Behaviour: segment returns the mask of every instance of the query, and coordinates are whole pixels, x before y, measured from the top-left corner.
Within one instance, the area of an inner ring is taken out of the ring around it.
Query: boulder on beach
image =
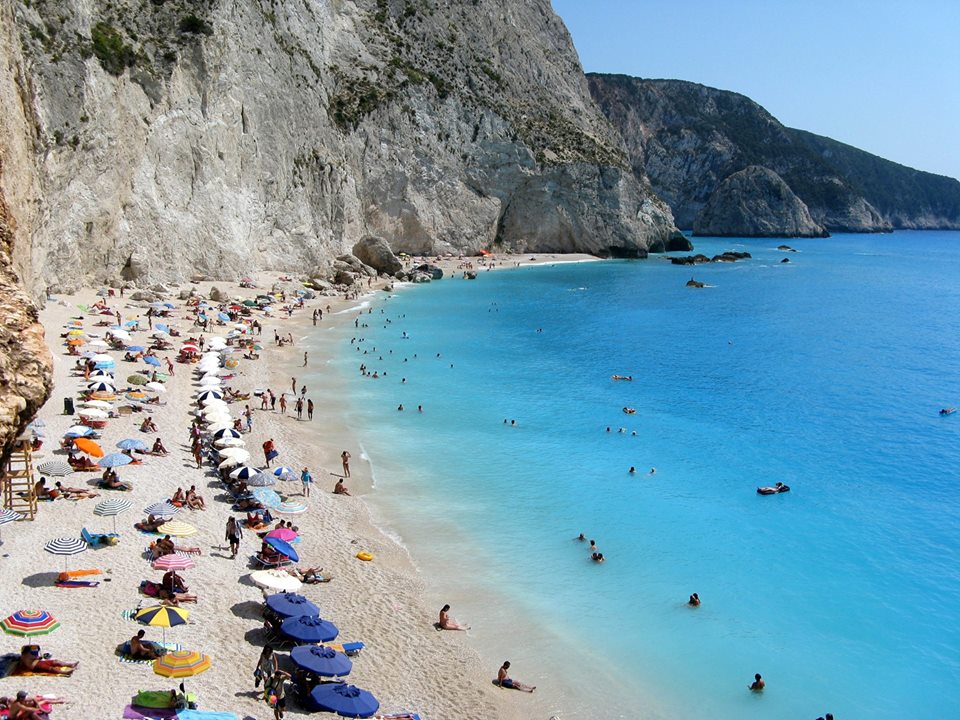
[[[368,266],[383,274],[392,275],[402,269],[402,264],[394,254],[386,240],[380,237],[369,236],[362,239],[352,247],[353,254],[361,261]]]

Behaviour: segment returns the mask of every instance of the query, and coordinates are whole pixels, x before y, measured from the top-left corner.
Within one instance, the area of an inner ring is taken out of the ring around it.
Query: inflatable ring
[[[373,561],[373,555],[369,552],[365,551],[361,551],[356,554],[357,559],[364,561]]]
[[[239,365],[239,361],[235,359],[231,358],[231,359],[226,360],[225,365],[229,368],[235,368]]]

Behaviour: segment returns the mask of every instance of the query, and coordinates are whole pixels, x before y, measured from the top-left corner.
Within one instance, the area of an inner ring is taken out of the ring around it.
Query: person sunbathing
[[[122,490],[126,490],[127,486],[122,483],[117,473],[111,469],[107,469],[103,474],[100,486],[105,489]]]
[[[456,622],[449,617],[450,604],[445,604],[441,609],[439,613],[439,621],[437,624],[437,628],[443,630],[450,630],[465,631],[470,629],[470,626],[466,625],[462,625]]]
[[[234,508],[237,511],[264,510],[264,506],[259,502],[252,498],[242,498],[235,503]]]
[[[149,415],[143,422],[140,427],[140,431],[143,432],[157,433],[158,431],[157,427]]]
[[[35,484],[33,489],[34,495],[37,499],[44,500],[48,499],[51,500],[55,499],[59,495],[55,492],[46,487],[46,477],[41,477]]]
[[[198,600],[197,596],[193,594],[183,593],[174,593],[172,594],[161,588],[158,594],[161,604],[165,605],[176,606],[183,602],[189,602],[196,603]]]
[[[129,640],[130,648],[129,655],[134,658],[153,660],[159,657],[162,654],[155,644],[150,641],[143,640],[146,631],[142,629]]]
[[[350,496],[349,492],[343,483],[343,478],[337,479],[337,481],[333,490],[333,494],[336,494]]]
[[[78,458],[72,451],[68,455],[67,461],[71,466],[75,470],[85,471],[90,470],[96,470],[100,468],[90,459],[84,456]]]
[[[163,577],[161,583],[162,588],[172,595],[179,593],[187,593],[189,589],[185,584],[182,577],[177,574],[175,570],[171,569],[166,572]]]
[[[151,454],[156,455],[166,455],[170,453],[164,446],[160,437],[157,437],[152,447]]]
[[[193,510],[205,510],[205,503],[203,498],[196,491],[195,486],[191,486],[186,495],[186,505]]]
[[[56,674],[70,675],[78,664],[78,662],[69,663],[49,658],[41,658],[40,645],[24,645],[21,650],[20,658],[18,662],[18,668],[23,672],[51,673]]]
[[[64,498],[72,500],[87,499],[99,496],[99,494],[88,489],[84,488],[64,487],[59,481],[55,483],[56,491],[60,493]]]
[[[45,716],[40,709],[40,705],[36,697],[28,697],[26,691],[19,690],[15,699],[11,700],[5,697],[0,699],[0,707],[7,709],[11,720],[44,720]]]
[[[170,499],[169,502],[176,507],[183,507],[186,502],[186,498],[184,492],[182,488],[178,487],[174,494]]]
[[[155,557],[177,553],[196,554],[202,554],[200,547],[176,546],[168,534],[150,545]]]
[[[288,573],[302,582],[306,584],[313,584],[326,583],[331,581],[333,577],[322,575],[323,567],[314,567],[306,568],[302,570],[296,567],[288,569]]]
[[[159,527],[167,521],[162,518],[156,518],[153,514],[149,514],[146,520],[134,524],[134,527],[139,530],[146,532],[156,532]]]

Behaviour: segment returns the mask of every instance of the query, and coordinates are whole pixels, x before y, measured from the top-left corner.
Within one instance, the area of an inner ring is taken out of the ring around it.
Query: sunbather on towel
[[[173,496],[169,500],[170,503],[176,507],[183,507],[186,501],[186,497],[182,488],[178,487]]]
[[[6,697],[0,698],[0,707],[8,709],[11,720],[43,720],[44,716],[41,711],[39,702],[33,697],[28,697],[27,691],[21,690],[17,694],[16,698],[12,700]]]
[[[100,496],[99,494],[86,488],[64,487],[60,481],[55,483],[56,490],[64,497],[71,500],[87,499]]]
[[[69,663],[49,658],[41,658],[40,645],[26,645],[22,647],[18,667],[21,671],[30,672],[53,673],[68,675],[72,673],[78,662]]]
[[[301,569],[295,567],[288,568],[287,572],[301,581],[306,584],[313,584],[326,583],[331,581],[333,577],[322,575],[323,567],[313,567]]]
[[[143,640],[146,631],[142,629],[130,639],[130,656],[134,658],[152,660],[157,658],[161,654],[156,646],[150,641]]]
[[[151,545],[155,556],[159,557],[179,552],[191,554],[201,554],[201,549],[198,547],[176,546],[168,534]]]
[[[166,522],[163,518],[156,518],[154,515],[150,514],[146,520],[134,524],[134,527],[139,530],[146,532],[155,532],[160,526]]]
[[[205,510],[205,502],[202,496],[197,493],[195,486],[191,486],[186,495],[186,503],[189,508],[195,510]]]

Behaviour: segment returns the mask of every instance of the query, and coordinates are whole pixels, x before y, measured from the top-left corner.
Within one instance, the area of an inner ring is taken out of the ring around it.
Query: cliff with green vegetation
[[[196,272],[233,279],[253,268],[317,273],[365,236],[383,236],[394,250],[414,253],[475,252],[482,248],[637,256],[664,246],[675,229],[669,209],[630,168],[621,138],[594,105],[568,33],[547,0],[0,0],[0,11],[9,41],[0,47],[0,90],[20,100],[0,108],[1,122],[18,129],[19,136],[0,140],[22,144],[15,171],[34,182],[20,221],[25,241],[17,250],[25,280],[34,291],[123,278],[136,283],[182,279]]]
[[[960,181],[911,169],[830,139],[786,127],[759,105],[743,95],[684,81],[643,79],[620,75],[587,74],[591,93],[603,112],[624,137],[632,169],[640,177],[649,179],[654,189],[671,207],[679,227],[696,227],[698,217],[727,178],[751,166],[765,167],[780,177],[805,206],[814,222],[830,231],[880,232],[898,228],[931,229],[960,229]],[[762,225],[778,224],[776,215],[764,214]],[[711,226],[716,230],[717,202],[711,204]],[[759,201],[754,205],[768,214],[770,206]],[[728,188],[723,197],[728,201],[735,200]],[[758,187],[753,183],[740,186],[743,191]],[[783,235],[791,224],[785,221]]]

